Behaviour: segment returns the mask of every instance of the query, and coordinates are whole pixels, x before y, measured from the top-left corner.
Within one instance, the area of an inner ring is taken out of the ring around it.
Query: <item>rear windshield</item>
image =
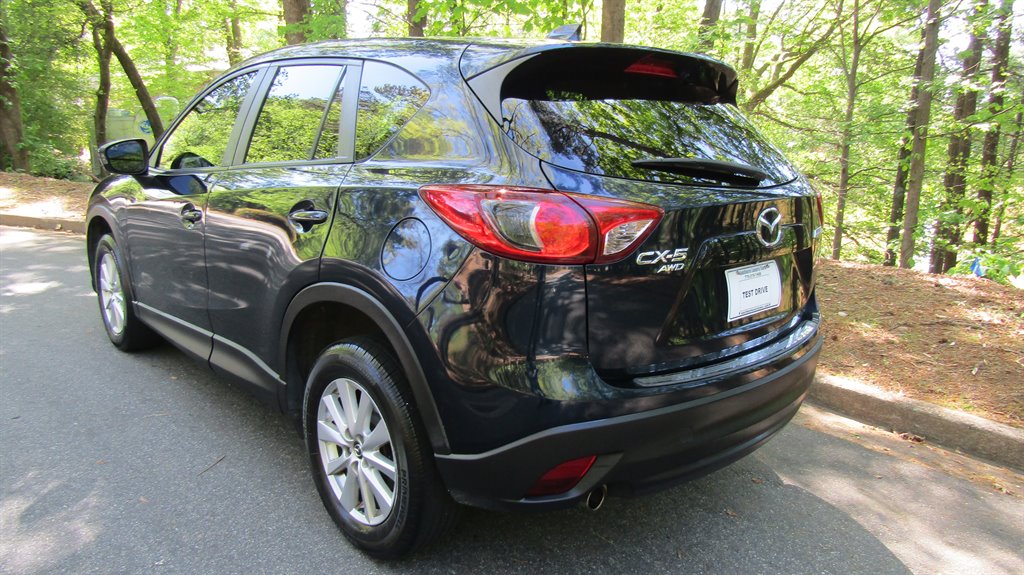
[[[718,179],[634,166],[633,161],[675,158],[725,161],[755,168],[769,176],[760,182],[760,188],[792,181],[796,174],[779,151],[764,139],[730,101],[736,85],[722,86],[723,79],[711,65],[681,55],[675,59],[659,54],[631,52],[616,58],[589,58],[563,62],[541,57],[518,66],[505,80],[501,90],[502,125],[507,135],[530,153],[559,166],[590,173],[650,181],[718,186],[729,184]]]

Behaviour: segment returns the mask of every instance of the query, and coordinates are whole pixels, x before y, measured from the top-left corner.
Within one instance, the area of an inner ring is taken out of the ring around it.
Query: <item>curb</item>
[[[809,393],[809,400],[813,403],[865,423],[895,431],[913,433],[933,443],[1018,470],[1024,470],[1024,430],[995,422],[976,416],[901,396],[848,378],[819,374]]]
[[[66,219],[60,218],[45,218],[4,213],[0,213],[0,225],[19,227],[28,227],[53,231],[62,231],[80,234],[86,234],[85,222],[81,220]]]

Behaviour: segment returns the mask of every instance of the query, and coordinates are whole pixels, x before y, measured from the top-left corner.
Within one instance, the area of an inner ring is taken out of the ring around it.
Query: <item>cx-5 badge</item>
[[[665,273],[682,270],[685,266],[685,262],[688,255],[688,248],[678,248],[674,250],[654,251],[643,252],[638,254],[635,261],[639,265],[653,265],[662,264],[654,273]]]

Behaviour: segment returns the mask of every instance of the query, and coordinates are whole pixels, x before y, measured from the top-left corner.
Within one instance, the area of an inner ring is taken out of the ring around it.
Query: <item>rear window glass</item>
[[[246,157],[246,162],[253,163],[307,160],[312,156],[314,142],[324,121],[326,107],[336,90],[343,67],[328,65],[300,65],[280,68],[277,72],[255,125]],[[337,121],[326,130],[336,131]]]
[[[779,151],[763,138],[730,101],[732,84],[720,85],[725,79],[714,74],[715,69],[693,59],[630,54],[625,58],[576,58],[568,63],[541,57],[517,67],[506,79],[502,87],[502,126],[508,136],[530,153],[559,166],[589,173],[643,180],[706,185],[724,185],[721,180],[634,166],[634,161],[674,158],[718,160],[755,168],[769,176],[760,182],[761,187],[788,182],[796,175]],[[568,64],[574,69],[573,75],[557,71]]]
[[[358,104],[355,146],[355,155],[357,159],[369,157],[379,150],[420,108],[428,100],[429,92],[424,84],[410,74],[396,67],[376,62],[365,62],[363,69]]]

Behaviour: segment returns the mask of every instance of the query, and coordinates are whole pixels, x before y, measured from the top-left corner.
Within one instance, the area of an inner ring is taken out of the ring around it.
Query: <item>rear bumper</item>
[[[622,416],[588,421],[551,428],[480,454],[436,455],[437,466],[450,492],[460,503],[494,509],[556,509],[574,505],[593,488],[606,484],[611,495],[629,495],[658,490],[714,471],[752,452],[785,426],[798,410],[812,382],[822,341],[819,334],[797,360],[770,374],[724,392],[679,404]],[[566,460],[597,454],[597,461],[575,488],[563,494],[537,498],[523,498],[526,492],[543,473]]]

